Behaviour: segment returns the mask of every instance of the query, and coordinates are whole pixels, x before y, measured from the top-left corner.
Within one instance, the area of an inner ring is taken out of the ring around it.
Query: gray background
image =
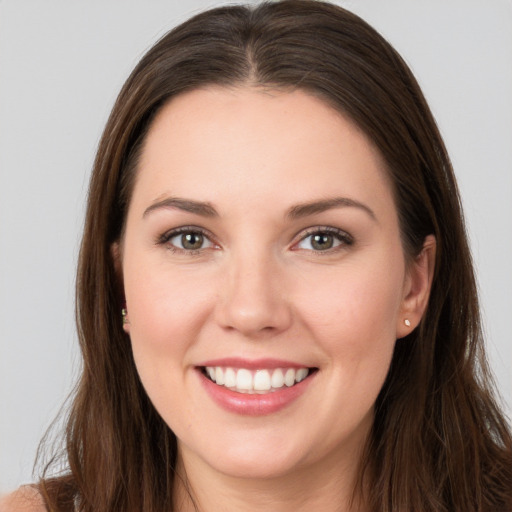
[[[71,2],[64,0],[0,0],[0,493],[31,480],[31,468],[38,441],[68,393],[78,365],[73,315],[74,274],[88,178],[99,136],[119,88],[141,55],[159,36],[191,14],[213,5],[214,1],[102,0]],[[511,0],[355,0],[340,2],[368,20],[394,44],[416,73],[443,133],[459,179],[477,269],[491,360],[509,415],[512,409],[512,348],[509,324],[512,313],[512,8]]]

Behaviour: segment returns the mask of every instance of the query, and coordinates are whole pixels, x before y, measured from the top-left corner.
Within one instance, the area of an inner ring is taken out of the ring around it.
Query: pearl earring
[[[404,324],[408,327],[412,326],[411,325],[411,323],[409,319],[405,319],[404,322]]]

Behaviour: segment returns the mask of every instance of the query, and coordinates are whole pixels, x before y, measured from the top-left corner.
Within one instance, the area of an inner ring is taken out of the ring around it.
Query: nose
[[[291,305],[286,297],[282,273],[279,268],[279,263],[271,261],[271,257],[251,256],[245,254],[235,258],[231,259],[225,281],[221,284],[222,289],[216,311],[217,322],[225,329],[239,332],[246,337],[255,339],[271,336],[284,331],[290,326],[292,319]]]

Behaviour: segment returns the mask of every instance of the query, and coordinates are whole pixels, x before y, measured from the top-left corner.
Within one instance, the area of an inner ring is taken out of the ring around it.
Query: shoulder
[[[0,512],[47,512],[47,508],[45,506],[42,498],[38,491],[34,487],[28,486],[23,486],[14,492],[0,498]]]

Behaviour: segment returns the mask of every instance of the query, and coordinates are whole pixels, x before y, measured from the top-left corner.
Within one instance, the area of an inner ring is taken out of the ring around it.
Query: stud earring
[[[127,314],[127,310],[126,308],[122,308],[122,317],[123,325],[125,325],[129,323],[128,321]]]
[[[404,324],[408,327],[412,326],[411,325],[411,323],[409,319],[405,319],[404,322]]]

